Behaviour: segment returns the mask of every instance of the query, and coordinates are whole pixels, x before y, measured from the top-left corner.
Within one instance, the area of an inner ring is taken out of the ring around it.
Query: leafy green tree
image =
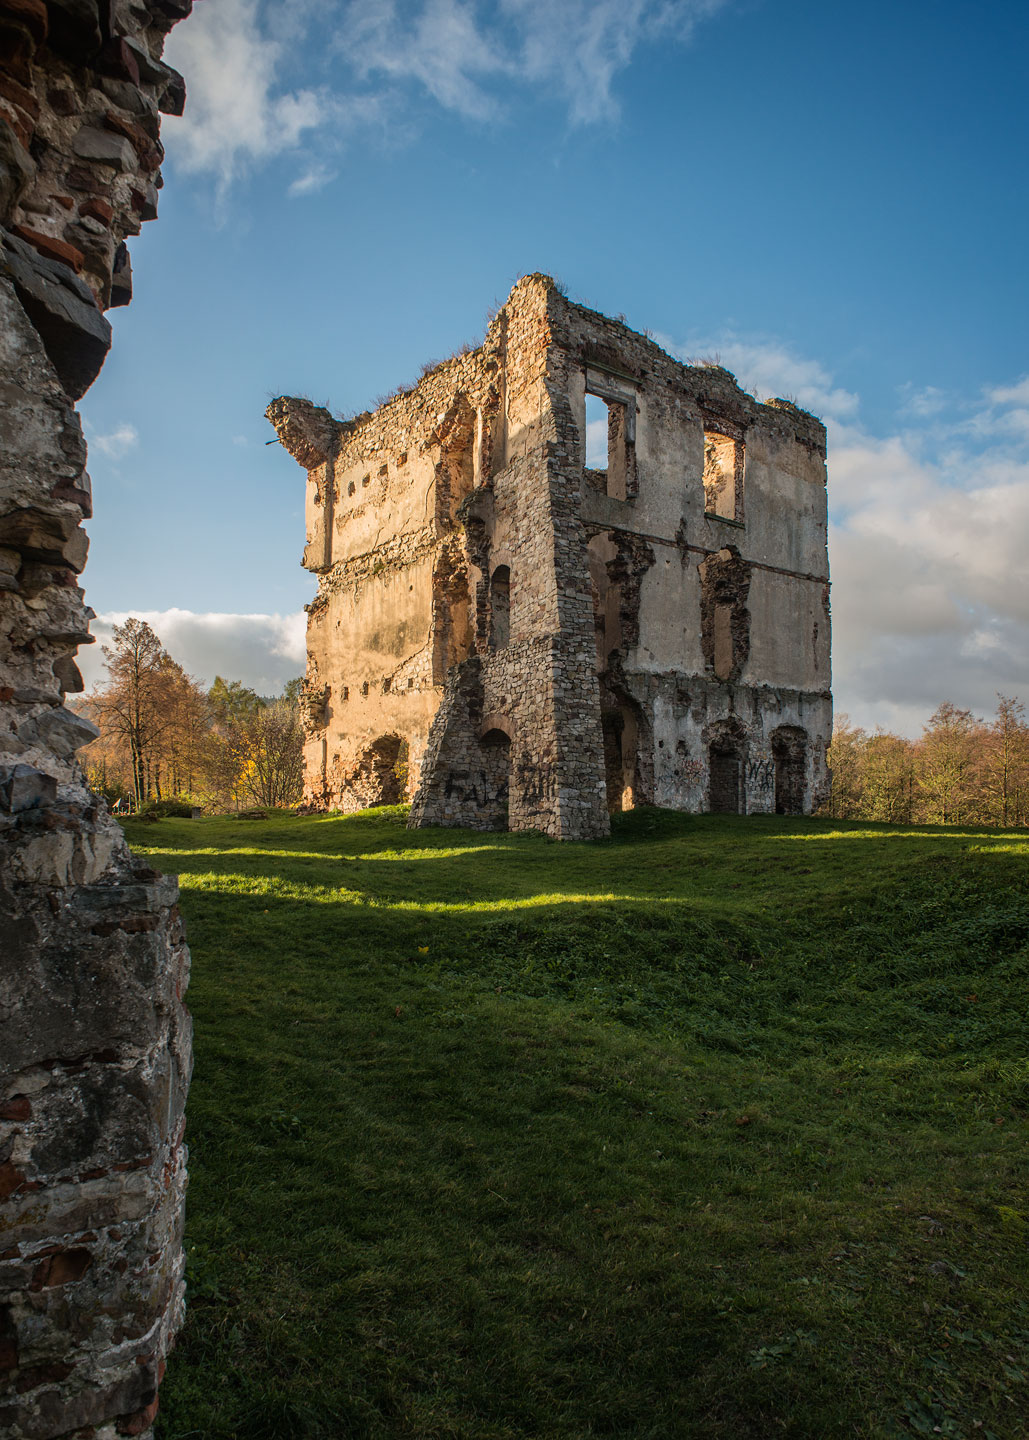
[[[982,750],[977,740],[982,727],[969,710],[962,710],[947,700],[938,707],[923,730],[923,736],[918,748],[918,776],[924,818],[939,823],[959,823],[973,817],[977,785],[977,763]]]
[[[831,791],[829,812],[833,818],[843,819],[859,817],[862,812],[864,750],[867,740],[866,731],[849,724],[849,716],[843,714],[836,717],[828,757],[831,775]]]
[[[878,730],[875,735],[868,737],[863,747],[863,776],[861,812],[864,818],[895,823],[910,823],[913,813],[915,784],[914,745],[906,738]]]

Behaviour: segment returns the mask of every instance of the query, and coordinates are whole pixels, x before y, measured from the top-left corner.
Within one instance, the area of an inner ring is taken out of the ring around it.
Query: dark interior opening
[[[490,649],[495,650],[506,648],[510,639],[510,568],[505,565],[500,565],[493,571],[490,581],[490,607],[491,611],[490,634]]]
[[[740,758],[737,749],[722,743],[712,745],[710,749],[710,812],[740,814]]]
[[[785,815],[800,815],[804,813],[805,791],[806,753],[807,738],[803,731],[795,727],[784,727],[773,735],[773,754],[775,774],[775,813]]]

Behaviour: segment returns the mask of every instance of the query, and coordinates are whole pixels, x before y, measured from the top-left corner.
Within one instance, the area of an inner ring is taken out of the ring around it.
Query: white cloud
[[[616,75],[630,64],[635,51],[641,44],[661,38],[680,43],[688,41],[697,23],[722,8],[726,0],[501,0],[500,9],[516,27],[520,43],[514,74],[525,81],[544,86],[554,86],[567,98],[573,123],[590,123],[617,114],[618,107],[611,90]]]
[[[971,402],[930,387],[904,387],[896,423],[887,434],[873,435],[861,424],[859,396],[838,384],[823,362],[798,355],[776,339],[742,337],[731,332],[678,345],[661,336],[658,342],[682,356],[705,355],[735,372],[742,386],[761,397],[786,394],[827,422],[833,627],[834,694],[837,708],[858,724],[915,734],[944,699],[984,714],[994,711],[997,691],[1029,700],[1029,378],[987,389]]]
[[[834,384],[832,375],[821,362],[800,357],[782,342],[761,337],[748,339],[729,332],[717,338],[696,338],[681,344],[662,336],[656,337],[661,345],[690,363],[697,363],[693,357],[703,357],[724,366],[736,376],[741,387],[763,400],[774,398],[788,398],[823,419],[842,419],[857,412],[858,396]]]
[[[287,680],[304,673],[306,661],[306,616],[303,611],[288,615],[204,613],[175,608],[162,611],[137,610],[99,614],[91,627],[97,643],[79,650],[78,662],[88,689],[107,680],[101,646],[110,643],[114,626],[123,624],[130,614],[150,625],[174,660],[207,687],[219,673],[226,680],[238,679],[261,695],[279,694]]]
[[[336,170],[323,157],[336,151],[349,132],[390,116],[395,125],[413,83],[443,108],[479,122],[501,116],[503,87],[527,86],[563,101],[574,125],[617,117],[614,80],[647,41],[687,42],[698,22],[723,8],[730,0],[496,0],[290,0],[207,0],[169,39],[166,58],[187,77],[188,101],[184,117],[165,121],[164,132],[173,159],[186,171],[216,175],[221,192],[249,168],[283,154],[304,149],[306,164],[288,188],[292,196],[308,194],[333,180]],[[338,77],[332,85],[290,87],[288,76],[297,52],[318,25],[321,52],[334,55]]]
[[[375,74],[417,81],[440,105],[474,119],[489,119],[500,113],[496,81],[505,80],[548,89],[565,100],[573,124],[594,122],[618,114],[611,87],[617,74],[629,65],[639,45],[662,36],[680,43],[688,40],[697,22],[719,10],[727,0],[501,0],[494,6],[470,0],[426,0],[420,5],[398,5],[395,0],[350,0],[340,36],[341,49],[357,72],[366,77]]]
[[[1019,380],[1016,384],[1006,387],[998,387],[987,391],[987,398],[993,405],[1000,405],[1029,406],[1029,375]]]
[[[902,411],[917,418],[925,418],[937,415],[945,408],[947,401],[946,393],[936,387],[928,386],[917,389],[910,384],[901,387]]]
[[[992,406],[993,426],[980,425],[974,413],[964,427],[970,443],[955,444],[953,425],[928,425],[877,440],[854,426],[830,425],[829,448],[835,687],[838,705],[860,724],[893,724],[915,734],[930,712],[945,698],[984,714],[993,711],[997,692],[1029,698],[1029,444],[1013,433],[1003,399]]]
[[[282,92],[279,79],[284,53],[284,44],[261,31],[258,0],[210,0],[191,15],[189,23],[176,27],[169,40],[166,58],[187,77],[188,101],[184,117],[165,121],[164,134],[173,157],[185,171],[215,173],[223,189],[251,163],[263,161],[296,147],[306,132],[326,124],[336,108],[330,96],[307,88]]]
[[[111,431],[105,434],[95,432],[88,422],[84,422],[90,448],[101,452],[112,460],[120,460],[133,448],[138,444],[139,436],[135,426],[127,422],[120,423]]]
[[[341,52],[363,78],[376,73],[396,79],[416,79],[444,107],[480,120],[496,114],[496,101],[481,89],[474,78],[494,75],[506,68],[505,56],[495,41],[480,30],[475,4],[459,0],[427,0],[417,15],[407,5],[401,14],[395,0],[357,0],[345,7],[340,43]]]
[[[316,192],[322,189],[336,177],[337,172],[323,164],[315,164],[306,169],[303,174],[291,183],[288,188],[288,194],[292,197],[297,197]]]

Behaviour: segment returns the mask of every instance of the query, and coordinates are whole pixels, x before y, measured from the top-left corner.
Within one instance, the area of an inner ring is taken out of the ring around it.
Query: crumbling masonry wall
[[[82,523],[92,512],[85,446],[74,405],[98,374],[111,340],[105,309],[128,302],[132,288],[125,240],[156,214],[161,158],[159,112],[182,113],[184,82],[160,58],[167,31],[192,8],[183,0],[0,0],[0,1037],[0,1433],[15,1440],[150,1434],[166,1354],[182,1317],[183,1109],[190,1068],[190,1023],[182,1001],[189,971],[174,882],[134,859],[105,805],[87,790],[75,753],[97,732],[63,703],[83,686],[73,657],[93,618],[77,582],[88,550]]]
[[[810,813],[825,794],[831,720],[825,435],[822,424],[786,401],[756,402],[720,366],[684,366],[626,326],[568,301],[546,276],[519,281],[477,350],[450,359],[376,411],[343,422],[301,400],[279,399],[268,410],[281,442],[308,471],[308,542],[304,563],[320,577],[308,629],[306,792],[310,805],[346,810],[407,795],[412,823],[539,829],[560,839],[603,835],[611,811],[649,802],[686,810]],[[607,465],[586,462],[587,395],[606,409]],[[370,759],[388,742],[404,759],[391,788],[367,784]]]

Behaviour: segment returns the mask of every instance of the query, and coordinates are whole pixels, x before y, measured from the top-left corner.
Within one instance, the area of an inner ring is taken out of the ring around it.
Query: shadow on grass
[[[399,812],[322,820],[166,822],[139,831],[155,862],[180,873],[194,961],[196,1069],[189,1113],[191,1318],[165,1384],[163,1439],[281,1436],[553,1437],[736,1437],[915,1434],[927,1415],[942,1433],[1011,1435],[1029,1356],[1021,1134],[1026,1103],[1026,870],[1009,834],[898,832],[771,819],[738,821],[637,811],[603,845],[553,846],[537,837],[403,830]]]

